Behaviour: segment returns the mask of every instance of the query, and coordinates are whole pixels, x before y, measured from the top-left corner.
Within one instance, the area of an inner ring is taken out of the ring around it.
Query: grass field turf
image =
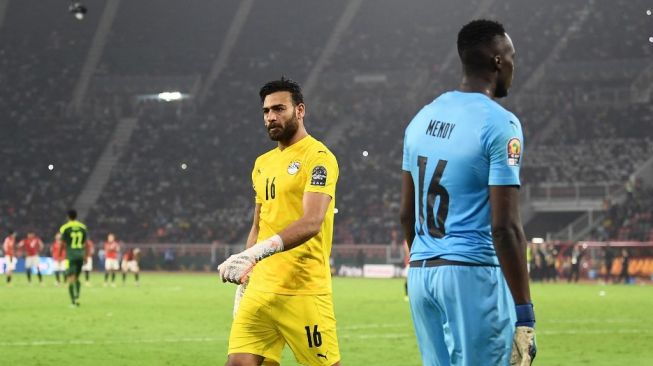
[[[224,365],[235,286],[219,282],[216,275],[190,274],[143,274],[141,287],[135,287],[131,277],[124,288],[118,281],[118,288],[101,287],[100,275],[94,274],[94,287],[82,287],[81,308],[69,308],[67,287],[52,287],[53,278],[47,277],[47,287],[27,286],[24,276],[15,276],[13,288],[0,285],[0,364],[25,366],[40,365]],[[533,284],[532,291],[536,309],[539,352],[534,365],[618,365],[641,366],[653,364],[653,287],[585,284],[574,285],[562,284]],[[420,365],[419,357],[407,303],[403,299],[403,279],[386,280],[335,278],[334,295],[343,365]],[[282,365],[296,365],[293,355],[286,349]]]

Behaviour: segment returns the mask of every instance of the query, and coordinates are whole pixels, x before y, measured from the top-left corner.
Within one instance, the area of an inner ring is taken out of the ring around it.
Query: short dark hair
[[[73,209],[69,209],[71,210],[68,210],[67,215],[69,219],[74,220],[77,218],[77,211]]]
[[[294,106],[304,102],[302,93],[301,88],[298,83],[290,79],[288,79],[282,76],[281,79],[267,82],[260,90],[259,94],[262,102],[264,101],[266,96],[276,92],[285,91],[290,92]]]
[[[482,49],[485,47],[491,46],[497,36],[504,37],[506,32],[503,25],[497,21],[484,19],[474,20],[462,27],[458,34],[457,45],[458,54],[466,70],[473,71],[483,71],[489,66],[483,58]]]

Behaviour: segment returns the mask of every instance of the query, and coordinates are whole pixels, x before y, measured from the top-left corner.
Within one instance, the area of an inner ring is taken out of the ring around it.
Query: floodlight
[[[87,8],[82,4],[79,2],[71,2],[68,9],[71,14],[78,20],[83,20],[87,12]]]

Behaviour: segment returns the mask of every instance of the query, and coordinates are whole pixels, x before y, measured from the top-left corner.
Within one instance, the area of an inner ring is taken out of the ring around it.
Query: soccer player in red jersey
[[[119,270],[118,254],[120,250],[120,245],[116,239],[114,234],[110,233],[107,238],[107,240],[104,244],[105,258],[105,287],[108,283],[109,275],[111,275],[112,286],[115,287],[115,272]]]
[[[35,267],[40,284],[42,285],[42,275],[39,267],[40,263],[40,259],[39,254],[44,246],[42,240],[33,232],[28,232],[27,237],[22,240],[18,243],[18,248],[25,250],[25,270],[27,275],[28,283],[32,284],[31,283],[32,273]]]
[[[16,264],[15,249],[16,234],[13,230],[9,230],[9,234],[4,241],[3,246],[5,265],[6,281],[8,286],[11,286],[12,273],[15,268]]]
[[[127,273],[131,271],[134,275],[135,281],[138,286],[139,282],[139,269],[138,262],[140,251],[138,248],[129,248],[123,255],[121,264],[123,285],[124,283],[125,285]]]
[[[88,239],[85,246],[85,256],[86,260],[82,268],[83,273],[84,271],[85,280],[85,284],[90,287],[90,273],[93,268],[93,257],[95,248],[94,244],[92,240]]]
[[[51,246],[50,250],[54,263],[54,271],[56,278],[56,286],[60,286],[60,275],[64,273],[65,269],[65,260],[66,256],[65,249],[65,245],[62,241],[60,232],[55,235],[55,240]]]

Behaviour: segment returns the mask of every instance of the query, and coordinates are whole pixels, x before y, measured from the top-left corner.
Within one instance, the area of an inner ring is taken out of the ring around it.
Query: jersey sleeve
[[[404,136],[403,147],[403,148],[402,170],[410,172],[411,165],[410,164],[410,157],[407,144],[407,133],[408,135],[407,129]]]
[[[70,238],[70,233],[69,226],[68,226],[65,225],[60,228],[61,238],[62,241],[64,246],[68,244],[70,241],[69,236]]]
[[[489,170],[488,185],[495,185],[499,186],[508,185],[520,185],[519,175],[521,162],[523,155],[523,137],[521,125],[518,119],[513,115],[500,115],[490,119],[487,124],[483,136],[483,141],[489,162]]]
[[[258,173],[258,158],[255,162],[251,175],[252,183],[252,187],[256,204],[260,204],[262,203],[262,199],[258,196],[258,194],[256,190],[256,180]]]
[[[336,185],[339,175],[339,168],[335,156],[329,151],[320,150],[314,152],[308,162],[308,175],[303,192],[314,192],[327,194],[333,198],[335,198],[335,193]]]

